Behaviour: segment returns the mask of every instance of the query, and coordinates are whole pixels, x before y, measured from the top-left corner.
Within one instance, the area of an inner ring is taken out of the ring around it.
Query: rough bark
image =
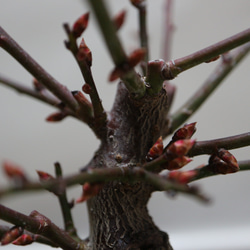
[[[122,183],[117,181],[106,184],[102,189],[99,194],[88,201],[88,206],[90,226],[89,249],[172,249],[169,243],[168,235],[157,228],[149,214],[148,215],[147,204],[153,190],[151,186],[145,183],[140,182],[132,183]],[[145,161],[145,157],[148,151],[161,134],[167,125],[166,114],[168,108],[166,91],[163,88],[158,95],[153,96],[145,95],[142,99],[136,100],[129,94],[123,83],[120,83],[118,89],[114,105],[110,113],[107,125],[107,134],[91,162],[88,164],[88,168],[110,168],[128,166],[132,167],[140,165]]]

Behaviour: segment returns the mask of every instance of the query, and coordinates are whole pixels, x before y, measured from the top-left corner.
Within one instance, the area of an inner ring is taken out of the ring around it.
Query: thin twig
[[[170,60],[171,53],[171,49],[173,33],[174,27],[172,19],[173,9],[173,0],[165,0],[164,6],[163,8],[164,12],[164,16],[165,22],[164,20],[163,35],[164,33],[163,42],[163,59],[166,61]]]
[[[59,194],[57,196],[59,200],[60,205],[63,216],[64,224],[65,231],[75,238],[75,237],[79,237],[77,235],[76,229],[74,225],[73,218],[71,212],[71,208],[67,198],[66,190],[64,187],[62,192]],[[62,178],[62,169],[59,163],[55,163],[55,170],[57,179],[61,180]]]
[[[102,0],[88,0],[89,3],[95,13],[95,16],[99,25],[106,44],[115,65],[120,68],[124,69],[128,67],[128,60],[120,41],[117,35],[115,26],[111,19],[106,6]],[[133,94],[135,98],[140,98],[144,96],[146,88],[144,82],[140,76],[133,70],[135,69],[131,69],[120,78],[124,81],[125,85],[131,94]]]
[[[63,249],[71,250],[75,250],[77,249],[81,250],[85,249],[83,244],[76,241],[72,238],[65,232],[54,224],[48,218],[41,214],[36,211],[34,211],[28,216],[16,211],[6,207],[0,204],[0,219],[21,227],[35,234],[39,234],[51,240],[56,244]]]
[[[194,145],[192,149],[188,152],[188,156],[192,157],[197,155],[208,154],[212,154],[218,149],[223,148],[228,150],[233,149],[249,146],[250,146],[250,132],[246,133],[245,133],[237,135],[213,140],[203,141],[197,141]]]
[[[0,26],[0,46],[11,55],[28,71],[40,82],[56,96],[69,107],[72,111],[76,111],[78,109],[78,105],[76,101],[73,97],[70,91],[56,80],[39,65],[34,59],[15,42]]]
[[[237,64],[247,55],[250,50],[250,43],[242,46],[236,49],[236,51],[228,55],[226,59],[222,59],[221,63],[217,66],[215,70],[198,90],[188,99],[186,103],[173,114],[169,118],[171,124],[168,133],[170,133],[174,131],[190,117],[205,101],[213,92],[219,85],[221,83],[222,83],[226,76],[228,76],[231,71],[235,69]]]
[[[179,74],[186,70],[187,70],[204,62],[208,62],[208,61],[212,60],[222,54],[250,41],[250,29],[247,29],[237,34],[219,42],[187,56],[174,60],[168,61],[165,65],[162,70],[162,75],[165,80],[169,80],[173,79]]]

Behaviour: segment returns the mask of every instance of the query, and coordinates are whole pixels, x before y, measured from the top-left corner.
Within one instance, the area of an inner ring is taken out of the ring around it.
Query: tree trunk
[[[153,190],[153,187],[143,182],[129,183],[123,183],[116,181],[105,184],[99,194],[88,201],[88,207],[90,226],[90,235],[88,239],[89,249],[99,250],[102,249],[164,249],[172,249],[169,243],[168,235],[157,228],[149,214],[148,215],[147,204]],[[142,99],[136,100],[130,95],[122,83],[120,83],[118,89],[115,102],[109,117],[107,125],[107,133],[102,140],[101,146],[89,164],[87,168],[111,168],[127,166],[131,167],[138,166],[145,162],[147,153],[152,146],[166,128],[167,124],[166,115],[168,109],[166,92],[164,88],[158,95],[153,97],[146,95]]]

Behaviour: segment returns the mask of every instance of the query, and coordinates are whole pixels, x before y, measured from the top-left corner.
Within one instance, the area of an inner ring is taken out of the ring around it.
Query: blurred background
[[[179,195],[173,199],[161,193],[155,193],[149,203],[149,210],[156,224],[163,230],[168,232],[174,249],[179,250],[237,249],[242,250],[250,249],[249,235],[250,231],[250,202],[249,189],[250,171],[231,175],[208,178],[196,183],[213,201],[206,206],[185,195]],[[60,161],[65,175],[75,173],[90,160],[99,143],[88,127],[73,118],[68,118],[58,123],[46,123],[45,118],[54,112],[53,108],[0,85],[0,162],[10,160],[24,167],[30,178],[38,180],[35,170],[41,170],[54,174],[54,162]],[[71,90],[80,90],[84,83],[79,70],[70,52],[66,50],[63,41],[67,38],[61,25],[67,21],[71,26],[78,17],[89,10],[88,1],[78,0],[45,0],[41,1],[25,0],[0,0],[0,25],[43,67],[59,81]],[[193,0],[186,1],[175,0],[173,20],[175,25],[171,59],[176,59],[196,51],[250,27],[250,1],[242,0],[211,0],[207,1]],[[213,139],[248,132],[250,127],[249,109],[250,105],[250,74],[249,69],[250,57],[247,57],[188,122],[197,122],[197,131],[193,138],[200,140]],[[117,83],[108,83],[107,78],[113,66],[96,24],[94,16],[90,14],[89,28],[84,32],[84,38],[93,55],[93,73],[105,110],[111,110]],[[20,194],[1,199],[1,203],[28,215],[33,210],[37,210],[53,220],[53,222],[62,227],[61,213],[57,200],[50,192],[44,192]],[[180,75],[172,83],[178,88],[172,111],[176,110],[204,81],[212,72],[218,62],[203,64]],[[148,0],[148,28],[150,47],[150,59],[157,59],[161,58],[164,29],[164,0]],[[128,10],[125,24],[119,33],[127,53],[139,47],[137,13],[128,0],[107,0],[112,16],[123,9]],[[28,86],[32,86],[32,76],[4,51],[0,49],[0,74],[11,78]],[[72,211],[80,236],[84,237],[88,235],[88,221],[85,204],[79,204]],[[231,151],[239,160],[250,159],[250,147]],[[77,198],[81,195],[81,186],[68,189],[69,200]],[[192,168],[207,162],[208,156],[195,158],[188,168]],[[8,180],[0,171],[0,187],[9,186]],[[8,246],[4,249],[18,249],[14,246]],[[41,245],[39,249],[51,249]],[[26,249],[34,249],[33,244]]]

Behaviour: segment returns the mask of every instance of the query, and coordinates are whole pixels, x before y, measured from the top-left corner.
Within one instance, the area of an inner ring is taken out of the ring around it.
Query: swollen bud
[[[163,142],[162,137],[159,137],[157,141],[155,143],[150,149],[146,157],[147,160],[150,161],[157,158],[158,157],[163,153]]]
[[[90,68],[92,64],[92,54],[89,48],[86,44],[84,40],[83,38],[81,42],[76,56],[78,61],[86,61],[87,64]]]
[[[19,166],[13,163],[8,161],[4,161],[3,164],[3,169],[5,174],[11,179],[15,181],[27,182],[27,177],[23,169]]]
[[[195,142],[195,140],[189,139],[185,139],[183,140],[179,140],[171,144],[167,149],[166,153],[173,156],[174,157],[178,157],[186,155],[193,146]]]
[[[131,68],[135,67],[138,63],[142,61],[146,53],[146,50],[144,48],[140,48],[135,50],[129,55],[128,59],[128,63]]]
[[[186,165],[190,162],[192,161],[189,157],[183,156],[176,158],[169,162],[166,168],[166,169],[171,170],[176,170],[181,168]]]
[[[81,35],[87,27],[88,23],[89,15],[89,13],[87,13],[81,16],[81,17],[77,19],[73,26],[72,31],[73,34],[75,38],[77,38],[81,36]]]
[[[197,171],[195,170],[190,170],[188,171],[173,171],[169,172],[168,176],[167,177],[169,180],[174,181],[181,184],[186,184],[190,182],[197,174]]]
[[[37,170],[38,171],[36,171],[39,177],[40,181],[47,181],[55,179],[54,177],[46,172]]]
[[[23,229],[21,227],[15,226],[5,233],[1,240],[1,245],[6,245],[12,242],[22,235],[23,231]]]
[[[46,119],[46,121],[51,122],[57,122],[62,120],[67,116],[66,113],[62,112],[57,112],[50,114]]]
[[[92,197],[97,195],[101,189],[102,189],[103,185],[102,183],[94,183],[96,184],[89,183],[85,183],[82,187],[82,195],[78,200],[77,198],[76,203],[81,203],[91,198]]]
[[[28,245],[34,242],[34,241],[31,235],[25,234],[22,235],[13,242],[12,243],[12,244],[22,246]]]
[[[126,12],[127,11],[123,10],[117,14],[114,18],[113,21],[117,31],[118,30],[119,30],[123,24],[125,19],[126,13]]]
[[[190,139],[195,132],[196,130],[196,126],[195,128],[196,122],[188,124],[185,125],[181,128],[176,131],[172,138],[173,141],[175,141],[183,139]]]

